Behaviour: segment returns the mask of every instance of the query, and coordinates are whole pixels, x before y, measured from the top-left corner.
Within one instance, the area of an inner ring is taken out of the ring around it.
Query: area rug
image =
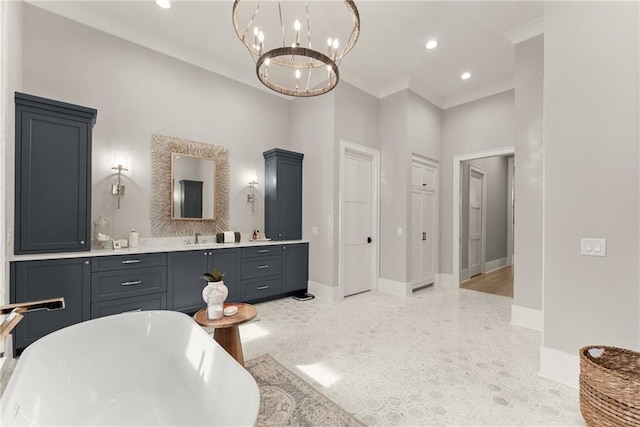
[[[364,424],[317,391],[309,384],[283,366],[267,354],[245,362],[245,367],[254,377],[259,387],[261,397],[260,408],[257,423],[259,427],[278,426],[364,426]]]

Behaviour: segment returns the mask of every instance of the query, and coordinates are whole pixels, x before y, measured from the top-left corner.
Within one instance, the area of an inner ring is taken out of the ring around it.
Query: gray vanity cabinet
[[[85,251],[90,250],[91,186],[91,150],[92,128],[95,123],[97,110],[20,93],[15,93],[16,120],[15,153],[15,254]]]
[[[205,303],[202,297],[202,291],[206,284],[200,276],[216,268],[225,274],[224,281],[229,291],[227,302],[238,301],[240,296],[239,291],[239,275],[240,251],[236,249],[226,249],[208,250],[204,249],[197,251],[178,252],[168,253],[168,269],[169,285],[167,293],[169,309],[191,314],[204,307]]]
[[[60,297],[65,298],[65,308],[53,311],[39,311],[26,313],[24,319],[14,328],[14,352],[19,355],[28,345],[40,338],[56,330],[90,319],[90,302],[91,258],[73,258],[53,260],[11,262],[10,267],[11,282],[10,291],[10,297],[11,303],[25,302]]]
[[[282,291],[285,293],[296,291],[306,292],[308,285],[308,243],[299,243],[297,244],[288,244],[282,246]]]
[[[265,230],[266,236],[275,240],[297,240],[302,239],[302,168],[303,154],[280,149],[273,149],[263,153],[265,160]]]
[[[167,253],[151,253],[149,254],[132,254],[95,257],[92,264],[91,291],[91,319],[130,311],[159,310],[167,308],[166,298],[167,284]]]

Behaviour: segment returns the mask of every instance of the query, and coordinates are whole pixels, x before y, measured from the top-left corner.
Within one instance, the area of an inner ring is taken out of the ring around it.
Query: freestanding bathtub
[[[23,352],[1,400],[1,425],[83,425],[207,425],[212,426],[255,425],[259,407],[259,390],[253,377],[187,315],[169,311],[150,311],[109,316],[77,324],[52,333],[35,342]]]

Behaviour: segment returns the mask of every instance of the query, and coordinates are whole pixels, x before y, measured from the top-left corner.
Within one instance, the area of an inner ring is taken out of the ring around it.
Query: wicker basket
[[[640,427],[640,354],[630,350],[606,346],[589,346],[580,349],[580,409],[585,420],[590,427]],[[588,350],[604,350],[600,356],[592,356]]]

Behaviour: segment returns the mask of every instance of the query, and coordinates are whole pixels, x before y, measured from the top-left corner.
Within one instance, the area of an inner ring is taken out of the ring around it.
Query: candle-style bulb
[[[257,26],[255,26],[253,32],[254,36],[258,36],[259,32],[259,30]]]
[[[295,74],[296,79],[299,80],[301,76],[301,73],[299,69],[296,69]]]
[[[258,48],[258,53],[261,54],[262,54],[264,40],[265,38],[264,33],[261,31],[259,31],[258,38],[259,43]]]
[[[300,45],[300,32],[301,26],[300,21],[296,19],[294,23],[294,28],[296,33],[295,40],[295,45],[296,47]]]
[[[332,46],[334,49],[338,49],[339,45],[339,41],[338,39],[334,39],[332,45]]]
[[[264,62],[265,66],[264,71],[264,76],[265,78],[268,77],[268,74],[270,62],[270,58],[266,58]]]

